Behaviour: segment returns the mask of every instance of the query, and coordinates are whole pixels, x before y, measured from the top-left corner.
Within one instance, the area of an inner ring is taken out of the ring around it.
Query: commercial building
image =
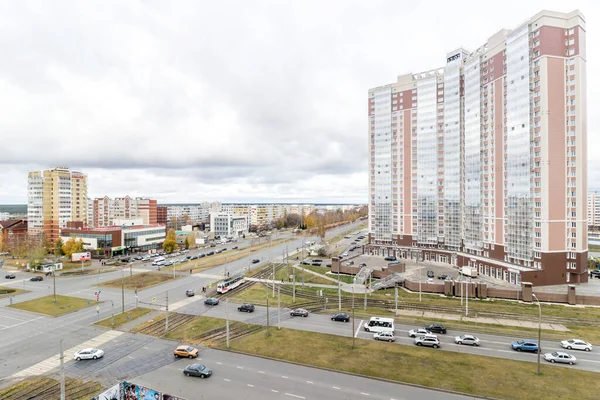
[[[41,171],[33,171],[28,173],[28,204],[27,208],[28,230],[29,234],[44,234],[47,240],[52,243],[58,238],[60,229],[65,227],[68,221],[80,221],[87,225],[87,175],[75,171],[71,171],[66,167],[57,167],[52,169]]]
[[[371,253],[438,261],[477,268],[481,274],[517,284],[525,280],[536,285],[587,282],[587,208],[586,43],[585,18],[580,12],[562,13],[542,11],[513,30],[502,30],[490,37],[484,45],[472,52],[460,49],[447,53],[445,66],[421,73],[399,76],[397,82],[369,90],[369,220],[370,244],[365,251]]]
[[[246,216],[237,216],[222,214],[210,214],[210,228],[215,237],[239,237],[247,233],[248,233],[248,225]]]
[[[132,198],[128,196],[111,199],[107,196],[93,200],[92,209],[93,221],[90,225],[99,227],[115,225],[114,221],[117,220],[141,218],[144,225],[154,225],[158,224],[157,215],[157,201],[146,198]]]
[[[155,225],[143,225],[139,226],[114,226],[76,229],[61,229],[61,240],[66,241],[73,237],[76,240],[82,239],[84,243],[84,250],[92,251],[96,254],[103,254],[106,256],[112,256],[116,254],[124,254],[134,252],[141,252],[160,248],[166,237],[166,231],[165,226]]]

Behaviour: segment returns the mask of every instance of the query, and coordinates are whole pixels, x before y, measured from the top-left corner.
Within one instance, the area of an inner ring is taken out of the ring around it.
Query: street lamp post
[[[122,313],[126,312],[124,310],[124,269],[123,267],[121,268],[122,276],[122,309]]]
[[[538,341],[537,362],[537,375],[540,375],[540,367],[541,347],[542,347],[541,342],[541,320],[542,316],[541,311],[541,305],[536,295],[532,293],[533,299],[534,297],[538,305],[539,316],[538,323]]]

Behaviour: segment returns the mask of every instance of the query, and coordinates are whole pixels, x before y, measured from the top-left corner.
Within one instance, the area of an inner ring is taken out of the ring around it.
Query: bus
[[[365,323],[364,330],[368,332],[390,332],[394,333],[395,328],[394,325],[394,318],[376,317],[371,317],[368,323]]]
[[[224,294],[242,284],[244,280],[244,273],[242,272],[228,278],[218,283],[217,288],[217,293]]]

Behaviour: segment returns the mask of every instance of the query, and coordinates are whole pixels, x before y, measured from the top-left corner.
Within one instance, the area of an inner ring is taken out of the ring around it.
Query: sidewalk
[[[538,322],[530,321],[522,321],[510,319],[475,317],[467,317],[462,315],[452,314],[446,314],[434,312],[411,310],[401,310],[399,309],[396,315],[430,318],[466,322],[471,322],[485,324],[489,324],[538,329]],[[569,332],[569,329],[562,325],[558,324],[554,324],[542,323],[541,325],[542,329],[559,331],[564,332]]]

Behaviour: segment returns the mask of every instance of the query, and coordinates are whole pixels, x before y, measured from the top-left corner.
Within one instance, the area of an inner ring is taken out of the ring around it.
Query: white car
[[[382,332],[378,332],[373,335],[374,339],[377,340],[392,342],[396,340],[396,338],[392,332],[388,331],[384,331]]]
[[[435,336],[431,332],[423,328],[416,328],[418,329],[413,329],[409,331],[409,337],[426,336],[424,335]]]
[[[472,335],[461,335],[463,336],[459,336],[455,337],[455,343],[460,344],[478,346],[480,346],[480,339]]]
[[[580,350],[591,351],[593,348],[591,344],[578,339],[571,339],[567,340],[561,341],[561,347],[571,350],[571,349]]]
[[[73,357],[75,360],[79,361],[83,359],[94,359],[102,358],[104,355],[104,351],[98,349],[92,348],[86,348],[88,349],[83,349],[75,353]]]
[[[573,364],[577,363],[577,359],[573,356],[567,353],[563,352],[551,352],[553,353],[548,353],[544,354],[544,359],[547,361],[554,363],[556,362],[561,363],[565,363],[571,365],[575,365]]]
[[[342,252],[342,256],[347,257],[348,256],[348,252],[344,252],[343,254]]]

